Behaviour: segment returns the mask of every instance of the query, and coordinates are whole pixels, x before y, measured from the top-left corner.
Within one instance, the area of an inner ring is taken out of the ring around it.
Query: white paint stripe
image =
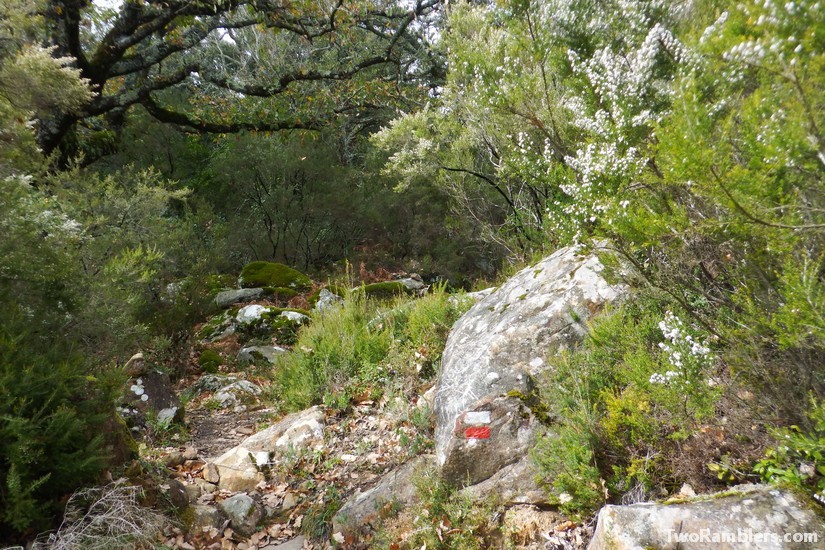
[[[465,425],[470,424],[489,424],[491,421],[491,416],[490,411],[471,411],[466,413],[464,417],[464,421]]]

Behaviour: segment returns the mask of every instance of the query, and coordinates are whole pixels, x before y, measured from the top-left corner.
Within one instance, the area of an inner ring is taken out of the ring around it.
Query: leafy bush
[[[57,511],[57,502],[79,486],[95,480],[106,464],[107,457],[102,446],[105,421],[115,413],[112,409],[114,384],[93,376],[81,358],[58,349],[12,329],[7,320],[0,328],[0,421],[0,523],[0,531],[22,531],[47,528]],[[44,354],[33,350],[48,349]]]
[[[766,481],[786,484],[810,492],[821,501],[825,500],[825,403],[812,400],[809,416],[812,425],[809,430],[804,430],[797,426],[775,430],[773,434],[777,440],[777,446],[767,451],[765,458],[755,465],[754,471]]]
[[[218,371],[218,367],[223,364],[223,358],[218,353],[211,349],[204,349],[201,353],[198,359],[199,366],[207,373],[215,373]]]
[[[311,285],[311,280],[305,275],[294,269],[282,264],[262,261],[256,261],[248,264],[242,269],[239,280],[241,287],[283,287],[299,291],[307,290]]]
[[[713,416],[720,393],[716,383],[716,360],[701,328],[680,321],[681,316],[667,310],[666,301],[660,296],[641,296],[610,314],[605,314],[593,323],[592,332],[578,349],[563,356],[558,368],[544,381],[541,394],[556,424],[536,447],[533,457],[557,502],[570,514],[594,512],[606,499],[615,499],[627,494],[642,497],[686,480],[677,463],[680,454],[678,443],[697,431]]]

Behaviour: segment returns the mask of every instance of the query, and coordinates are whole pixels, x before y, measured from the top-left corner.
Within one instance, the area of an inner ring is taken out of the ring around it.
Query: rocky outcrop
[[[587,550],[627,550],[643,548],[655,548],[663,550],[703,550],[709,548],[732,549],[808,549],[822,546],[825,540],[825,523],[821,517],[806,507],[788,491],[762,485],[745,485],[719,494],[694,498],[684,502],[665,504],[645,503],[626,506],[605,506],[599,514],[597,528]],[[817,539],[802,540],[806,535]]]
[[[216,482],[221,489],[232,491],[252,491],[265,477],[263,472],[270,463],[276,452],[288,449],[300,450],[323,444],[324,413],[318,406],[304,411],[288,415],[272,426],[245,439],[237,446],[227,451],[206,466],[217,473],[209,481]]]
[[[333,533],[340,533],[346,536],[355,537],[359,535],[362,530],[377,522],[382,517],[387,517],[394,508],[402,507],[411,503],[416,499],[416,489],[413,482],[415,475],[422,472],[434,463],[434,455],[421,455],[412,459],[383,476],[377,485],[350,498],[336,514],[333,519]]]
[[[225,308],[237,303],[255,300],[262,297],[267,292],[262,288],[246,288],[242,289],[232,289],[219,292],[215,297],[215,304],[220,308]]]
[[[530,458],[526,457],[499,470],[492,476],[480,483],[463,488],[462,493],[470,497],[472,501],[488,505],[494,503],[507,506],[527,504],[540,504],[545,503],[547,499],[546,492],[537,484],[536,480],[538,473]]]
[[[271,346],[250,346],[242,348],[238,353],[237,358],[240,363],[253,363],[259,358],[266,360],[269,364],[274,364],[278,355],[288,352],[285,348],[278,346]]]
[[[581,339],[586,332],[586,321],[606,305],[620,298],[624,292],[622,287],[609,284],[601,275],[603,267],[595,254],[582,256],[574,248],[565,248],[517,274],[477,303],[454,325],[445,348],[435,396],[436,431],[436,456],[445,478],[457,484],[477,484],[492,476],[501,468],[523,458],[535,435],[536,419],[522,404],[533,390],[533,376],[551,367],[552,357]]]

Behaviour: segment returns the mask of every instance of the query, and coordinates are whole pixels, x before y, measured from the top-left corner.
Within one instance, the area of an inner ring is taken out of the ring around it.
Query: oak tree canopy
[[[427,47],[427,26],[437,15],[441,0],[416,0],[412,3],[378,0],[128,0],[107,9],[87,0],[49,0],[44,7],[49,42],[56,47],[56,55],[71,56],[96,95],[78,112],[57,111],[40,122],[37,141],[46,154],[61,148],[63,155],[78,153],[77,131],[96,136],[98,144],[114,141],[126,111],[139,104],[155,119],[192,131],[220,133],[243,131],[317,130],[341,113],[366,113],[380,101],[398,96],[405,85],[427,86],[439,65]]]

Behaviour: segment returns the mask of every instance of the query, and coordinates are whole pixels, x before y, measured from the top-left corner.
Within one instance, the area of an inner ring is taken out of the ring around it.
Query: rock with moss
[[[228,337],[234,333],[236,328],[235,323],[235,318],[239,308],[232,308],[214,316],[207,321],[200,329],[197,334],[199,339],[209,342],[216,342]]]
[[[264,360],[270,364],[274,364],[278,356],[288,351],[285,348],[278,346],[267,345],[269,346],[248,346],[243,348],[239,351],[237,356],[238,362],[243,364],[248,363],[253,363],[259,360]]]
[[[242,269],[239,279],[239,286],[244,288],[255,287],[281,287],[298,291],[305,291],[309,289],[312,283],[309,277],[294,269],[279,263],[260,261],[256,261],[248,264]]]
[[[246,302],[258,299],[268,293],[264,288],[243,288],[241,289],[234,289],[221,291],[216,295],[214,301],[218,308],[225,308],[240,302]]]
[[[303,324],[310,320],[306,311],[294,309],[286,309],[254,304],[245,307],[238,311],[236,318],[236,330],[242,334],[246,339],[263,338],[273,338],[281,345],[292,345],[295,341],[298,329]]]
[[[807,504],[787,490],[765,485],[743,485],[715,495],[706,495],[671,503],[644,503],[622,506],[607,505],[599,512],[597,526],[588,550],[628,550],[640,548],[653,548],[691,550],[703,550],[709,548],[748,549],[800,549],[821,548],[825,537],[825,522],[820,514],[811,507],[816,504]]]

